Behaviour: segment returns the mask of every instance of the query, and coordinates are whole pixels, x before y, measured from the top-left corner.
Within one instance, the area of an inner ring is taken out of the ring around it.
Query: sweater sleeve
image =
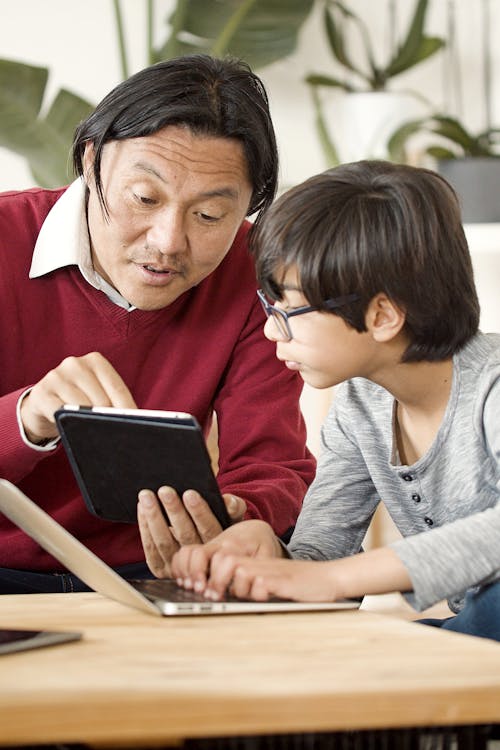
[[[306,447],[306,428],[298,405],[303,384],[297,374],[289,371],[275,357],[275,346],[264,337],[263,330],[265,318],[257,299],[252,307],[245,327],[235,346],[225,374],[224,381],[215,401],[219,435],[219,466],[218,481],[222,492],[229,492],[241,496],[248,504],[247,518],[258,518],[267,521],[280,536],[294,526],[306,489],[314,477],[315,459]]]
[[[20,397],[27,389],[22,388],[11,393],[0,396],[0,476],[14,483],[19,482],[32,471],[39,462],[44,460],[54,450],[37,450],[28,446],[22,439],[17,419],[17,405]]]
[[[330,411],[324,423],[321,434],[322,446],[315,480],[309,489],[289,547],[290,554],[295,558],[317,560],[333,560],[359,552],[371,519],[380,500],[359,447],[350,435],[349,420],[344,416],[349,409],[350,400],[345,384],[337,388]]]

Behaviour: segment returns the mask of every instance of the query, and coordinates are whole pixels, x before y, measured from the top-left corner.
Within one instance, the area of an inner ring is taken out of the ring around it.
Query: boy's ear
[[[401,331],[405,325],[406,317],[405,312],[394,303],[389,297],[381,292],[373,297],[368,306],[365,316],[365,323],[374,340],[381,343],[390,341],[396,337]]]

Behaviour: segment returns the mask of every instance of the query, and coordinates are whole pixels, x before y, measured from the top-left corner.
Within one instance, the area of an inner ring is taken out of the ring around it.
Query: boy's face
[[[368,332],[359,333],[338,316],[329,312],[313,311],[291,318],[289,322],[293,337],[291,341],[285,341],[279,332],[272,318],[268,318],[264,328],[264,333],[268,339],[276,342],[276,355],[289,369],[298,371],[305,382],[316,388],[326,388],[340,383],[350,378],[360,376],[369,377],[376,359],[375,343]],[[292,266],[279,284],[283,284],[283,299],[275,305],[287,311],[311,304],[301,291],[296,269]]]

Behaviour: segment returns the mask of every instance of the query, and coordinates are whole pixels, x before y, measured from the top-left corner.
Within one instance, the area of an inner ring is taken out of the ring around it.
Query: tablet
[[[82,633],[78,632],[37,630],[15,629],[10,629],[0,628],[0,654],[4,654],[27,650],[69,642],[73,642],[82,638]]]
[[[207,501],[222,527],[227,528],[230,520],[212,469],[210,458],[201,429],[195,417],[187,413],[156,410],[128,409],[122,410],[111,407],[88,407],[66,405],[54,413],[62,442],[88,510],[99,518],[115,522],[137,523],[137,506],[139,489],[150,489],[156,492],[163,484],[173,487],[180,496],[186,489],[195,489]]]

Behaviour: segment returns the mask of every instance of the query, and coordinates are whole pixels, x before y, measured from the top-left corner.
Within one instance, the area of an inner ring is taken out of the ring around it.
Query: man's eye
[[[153,205],[157,202],[152,198],[144,195],[134,194],[135,199],[140,203],[143,205]]]
[[[216,222],[218,221],[220,217],[209,215],[205,213],[201,212],[198,212],[198,214],[199,218],[206,222],[211,223]]]

